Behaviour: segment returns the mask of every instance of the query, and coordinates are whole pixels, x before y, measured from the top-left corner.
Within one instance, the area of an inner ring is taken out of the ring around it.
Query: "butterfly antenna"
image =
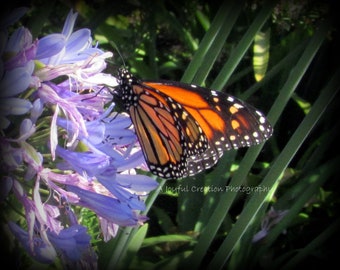
[[[112,41],[110,41],[111,46],[116,50],[120,57],[123,63],[124,68],[126,68],[126,65],[123,57],[119,49],[118,50],[118,46]]]

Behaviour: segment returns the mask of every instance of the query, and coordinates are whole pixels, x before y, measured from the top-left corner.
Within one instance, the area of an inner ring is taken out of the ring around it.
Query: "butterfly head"
[[[133,82],[134,78],[130,72],[125,68],[119,68],[118,73],[118,81],[119,85],[131,85]]]
[[[113,93],[112,91],[113,96],[113,100],[118,106],[123,108],[123,106],[127,112],[134,103],[135,97],[135,95],[133,91],[133,84],[137,83],[137,79],[125,68],[119,68],[117,78],[118,82],[118,86],[115,87]]]

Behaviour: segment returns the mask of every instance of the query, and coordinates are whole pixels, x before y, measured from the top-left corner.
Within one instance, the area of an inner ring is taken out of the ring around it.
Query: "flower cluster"
[[[28,28],[20,27],[10,34],[6,29],[27,12],[25,8],[14,10],[6,19],[2,20],[0,46],[0,131],[1,167],[2,175],[0,192],[2,204],[15,199],[23,213],[8,223],[9,229],[31,256],[40,262],[51,263],[59,256],[63,262],[95,264],[96,256],[90,246],[90,237],[85,227],[79,223],[79,213],[85,208],[92,210],[98,218],[104,240],[107,241],[116,235],[119,226],[135,226],[144,222],[146,217],[138,213],[146,208],[142,198],[157,186],[157,182],[149,177],[135,174],[134,168],[144,163],[143,155],[137,146],[134,132],[130,129],[131,121],[126,115],[114,113],[109,88],[117,84],[115,77],[102,72],[106,67],[105,59],[112,57],[112,52],[104,52],[93,44],[90,29],[73,30],[77,14],[71,11],[68,15],[62,33],[56,33],[34,40]]]

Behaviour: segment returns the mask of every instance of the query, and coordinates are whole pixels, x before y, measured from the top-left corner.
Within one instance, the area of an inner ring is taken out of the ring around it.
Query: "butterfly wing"
[[[173,179],[182,178],[191,175],[188,169],[187,162],[189,157],[202,154],[208,146],[208,142],[206,137],[196,120],[187,112],[183,108],[180,103],[175,102],[172,98],[151,87],[146,84],[135,83],[132,87],[135,95],[137,95],[138,105],[129,107],[129,113],[146,160],[148,166],[152,173],[167,179]]]
[[[126,69],[121,69],[119,75],[120,84],[115,94],[123,103],[130,116],[150,171],[158,176],[168,179],[175,179],[193,175],[214,165],[222,155],[224,151],[241,147],[254,145],[262,142],[270,137],[272,133],[272,128],[261,112],[237,98],[215,91],[194,85],[168,81],[141,81],[132,76]]]
[[[208,144],[203,143],[197,147],[202,150],[188,156],[187,161],[188,175],[193,175],[214,165],[223,154],[224,151],[258,144],[268,139],[272,134],[272,127],[262,113],[250,105],[235,97],[194,85],[191,85],[178,82],[143,82],[148,86],[158,90],[165,95],[171,98],[176,107],[180,104],[182,110],[185,114],[189,114],[199,126],[204,134],[205,139],[198,142],[208,141]],[[191,136],[184,130],[188,127],[188,122],[183,122],[182,125],[186,138]]]

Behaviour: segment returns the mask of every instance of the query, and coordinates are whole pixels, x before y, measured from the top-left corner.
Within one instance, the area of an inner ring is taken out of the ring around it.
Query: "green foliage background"
[[[83,221],[90,229],[96,240],[93,244],[98,252],[100,269],[268,269],[292,269],[302,266],[324,267],[335,261],[339,223],[339,151],[339,122],[337,117],[339,81],[339,61],[338,30],[333,22],[335,9],[330,3],[319,1],[184,1],[103,1],[83,2],[33,1],[29,3],[31,10],[22,23],[31,29],[35,37],[54,32],[60,32],[69,9],[73,8],[80,13],[76,24],[77,28],[87,27],[91,29],[100,47],[114,52],[115,56],[107,71],[115,73],[118,67],[125,64],[140,78],[154,79],[158,78],[189,82],[224,91],[244,99],[266,113],[274,126],[274,136],[263,145],[226,153],[215,168],[195,177],[178,181],[164,181],[159,178],[160,188],[148,196],[146,213],[150,219],[145,225],[137,228],[122,228],[117,237],[107,244],[98,239],[98,224],[87,211],[83,211]],[[266,229],[265,238],[253,243],[253,236],[262,229]],[[225,187],[243,187],[245,192],[225,191]],[[255,81],[255,75],[264,79]]]

